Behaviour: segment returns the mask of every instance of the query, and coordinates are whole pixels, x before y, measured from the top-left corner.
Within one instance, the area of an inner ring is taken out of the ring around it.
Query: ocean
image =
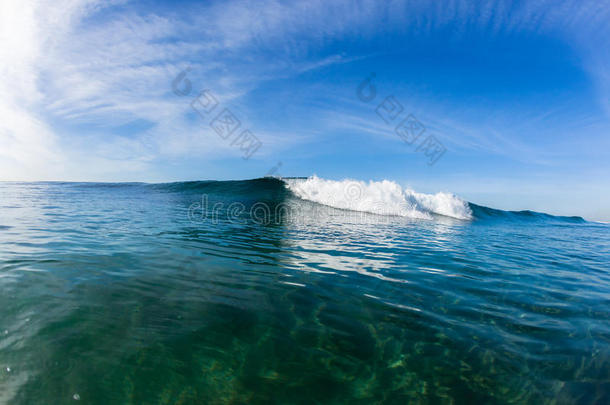
[[[203,181],[160,184],[126,183],[0,183],[0,404],[340,404],[492,404],[610,404],[610,226],[576,217],[559,217],[530,211],[508,212],[467,202],[449,193],[426,194],[404,189],[392,182],[331,181],[314,177],[307,179],[259,179],[243,181]]]

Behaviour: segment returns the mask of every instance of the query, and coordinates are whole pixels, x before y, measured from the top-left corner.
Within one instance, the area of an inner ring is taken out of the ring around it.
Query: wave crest
[[[314,176],[306,179],[283,179],[289,189],[300,198],[336,208],[365,212],[382,215],[393,215],[414,218],[431,219],[434,214],[466,220],[472,219],[472,212],[467,202],[452,194],[441,192],[434,194],[418,193],[409,189],[404,189],[395,182],[386,180],[368,182],[353,180],[336,181],[323,179]]]

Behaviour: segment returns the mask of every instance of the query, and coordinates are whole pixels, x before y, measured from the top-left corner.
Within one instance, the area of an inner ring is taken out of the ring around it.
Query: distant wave
[[[585,219],[579,216],[557,216],[539,212],[529,210],[515,211],[508,211],[496,209],[478,205],[473,203],[469,203],[474,217],[480,219],[493,219],[495,218],[507,220],[528,220],[551,221],[555,221],[575,223],[583,223],[587,222]]]

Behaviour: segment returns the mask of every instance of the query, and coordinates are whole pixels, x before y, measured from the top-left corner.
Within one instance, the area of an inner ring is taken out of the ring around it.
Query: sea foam
[[[441,215],[466,220],[472,219],[472,213],[467,202],[450,193],[441,192],[434,194],[419,193],[409,189],[404,189],[395,182],[386,180],[367,182],[349,179],[340,181],[328,180],[315,176],[305,179],[283,179],[289,189],[300,198],[336,208],[372,213],[382,215],[394,215],[415,218],[432,219],[432,214]]]

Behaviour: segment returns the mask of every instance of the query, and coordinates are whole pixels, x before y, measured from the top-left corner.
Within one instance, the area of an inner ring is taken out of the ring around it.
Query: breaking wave
[[[243,203],[247,207],[259,202],[272,207],[295,198],[339,209],[389,216],[397,216],[420,219],[432,219],[436,216],[443,216],[463,220],[503,221],[569,223],[588,223],[580,216],[559,216],[533,211],[507,211],[488,207],[469,202],[452,193],[440,192],[433,194],[420,193],[407,188],[403,188],[394,181],[364,181],[348,179],[339,181],[323,179],[316,176],[296,178],[279,178],[269,177],[246,180],[224,181],[195,181],[153,184],[139,183],[66,183],[66,186],[89,189],[123,189],[130,192],[137,188],[143,192],[160,191],[189,195],[193,194],[214,196],[228,203],[235,202]]]
[[[404,189],[395,182],[386,180],[368,182],[353,180],[344,180],[340,181],[328,180],[314,176],[306,179],[283,179],[287,186],[295,195],[303,199],[336,208],[371,213],[381,215],[393,215],[413,218],[432,219],[434,215],[441,215],[464,220],[469,220],[473,218],[469,203],[451,193],[440,192],[435,194],[429,194],[419,193],[409,189]]]

